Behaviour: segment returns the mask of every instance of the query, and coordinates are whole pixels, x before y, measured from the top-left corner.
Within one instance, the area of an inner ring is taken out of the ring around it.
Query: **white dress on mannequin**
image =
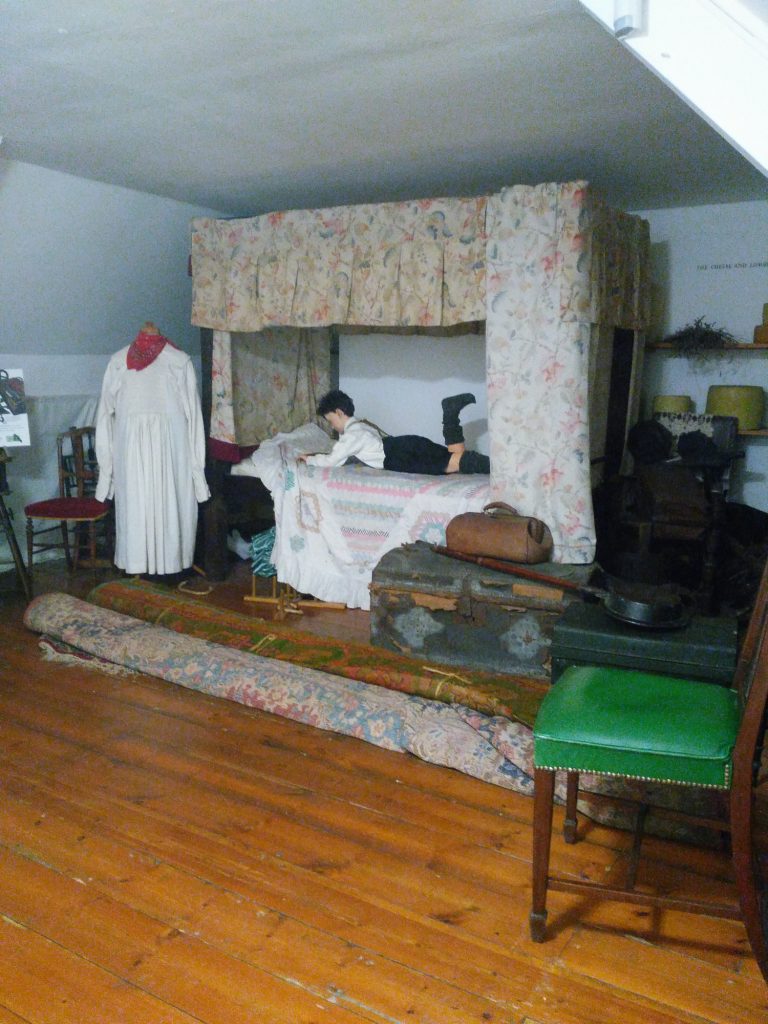
[[[191,357],[167,343],[158,356],[140,370],[127,369],[128,346],[111,356],[104,378],[96,425],[96,452],[99,465],[99,478],[96,495],[101,500],[114,497],[116,527],[115,564],[130,574],[174,574],[192,566],[197,526],[197,504],[211,496],[204,476],[205,442],[201,408]]]

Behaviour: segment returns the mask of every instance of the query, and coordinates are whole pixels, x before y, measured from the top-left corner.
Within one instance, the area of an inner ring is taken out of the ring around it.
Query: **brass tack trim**
[[[631,779],[641,781],[653,782],[697,788],[723,789],[727,790],[731,788],[730,781],[730,766],[726,766],[724,784],[688,782],[672,779],[613,772],[602,771],[586,768],[578,768],[571,766],[558,766],[542,765],[534,763],[534,767],[538,769],[555,772],[559,771],[574,772],[610,777]]]

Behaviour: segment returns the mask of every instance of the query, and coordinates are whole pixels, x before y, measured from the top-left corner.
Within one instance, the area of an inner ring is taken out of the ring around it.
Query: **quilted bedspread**
[[[445,528],[450,518],[467,511],[479,511],[491,500],[489,476],[456,474],[437,476],[398,473],[375,469],[359,464],[333,468],[312,466],[296,460],[297,444],[289,434],[281,442],[262,446],[252,465],[236,467],[239,475],[258,474],[272,493],[275,508],[276,540],[272,556],[278,579],[299,591],[325,601],[341,602],[352,608],[370,609],[369,586],[374,568],[387,550],[419,540],[434,544],[445,544]]]
[[[322,600],[344,602],[349,608],[370,608],[369,586],[375,566],[388,550],[420,539],[428,543],[445,544],[445,528],[449,520],[464,511],[479,511],[490,500],[488,476],[425,476],[372,469],[362,465],[328,468],[296,463],[287,465],[281,487],[273,492],[277,529],[273,561],[277,568],[278,579]]]

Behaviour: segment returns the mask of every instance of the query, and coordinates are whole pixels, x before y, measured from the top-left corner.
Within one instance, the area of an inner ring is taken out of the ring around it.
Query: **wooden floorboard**
[[[36,639],[20,625],[21,601],[12,597],[4,600],[0,664],[0,781],[0,1024],[319,1022],[380,1022],[384,1024],[745,1024],[768,1020],[768,994],[739,923],[602,903],[557,892],[550,899],[551,941],[537,946],[526,935],[530,885],[531,799],[434,765],[140,675],[116,676],[41,660]],[[643,881],[672,891],[733,898],[727,859],[720,852],[652,839]],[[576,846],[553,842],[557,869],[593,880],[622,872],[628,835],[589,822]],[[365,614],[334,613],[334,635],[360,639]],[[206,599],[236,608],[245,588],[238,576]],[[324,614],[312,615],[311,629],[322,632]]]

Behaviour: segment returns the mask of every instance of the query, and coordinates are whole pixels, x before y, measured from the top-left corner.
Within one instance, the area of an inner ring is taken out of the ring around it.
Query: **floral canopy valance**
[[[388,326],[407,325],[447,325],[484,318],[485,199],[431,199],[422,201],[281,212],[238,221],[193,220],[192,247],[193,287],[193,323],[217,329],[246,331],[281,325],[308,327],[342,323]]]
[[[649,233],[647,221],[608,209],[582,181],[511,187],[487,198],[443,199],[286,212],[233,221],[198,218],[192,224],[193,324],[213,329],[220,348],[220,381],[231,375],[231,332],[256,332],[268,327],[320,327],[338,324],[377,326],[444,326],[485,319],[492,497],[545,520],[554,532],[556,561],[583,563],[594,559],[595,536],[591,496],[589,401],[594,326],[644,330],[649,317]],[[223,431],[222,440],[236,441],[232,426]],[[224,387],[218,389],[231,407],[232,399]]]
[[[500,225],[486,197],[434,199],[271,213],[241,220],[193,219],[192,226],[193,324],[218,330],[250,332],[276,326],[316,327],[342,323],[375,326],[445,326],[486,319],[487,247],[523,225]],[[646,222],[608,209],[594,198],[584,183],[535,187],[568,191],[578,198],[579,217],[561,215],[570,237],[559,247],[557,272],[561,275],[560,305],[562,318],[607,323],[640,330],[646,323],[648,289],[644,287],[648,239]]]

